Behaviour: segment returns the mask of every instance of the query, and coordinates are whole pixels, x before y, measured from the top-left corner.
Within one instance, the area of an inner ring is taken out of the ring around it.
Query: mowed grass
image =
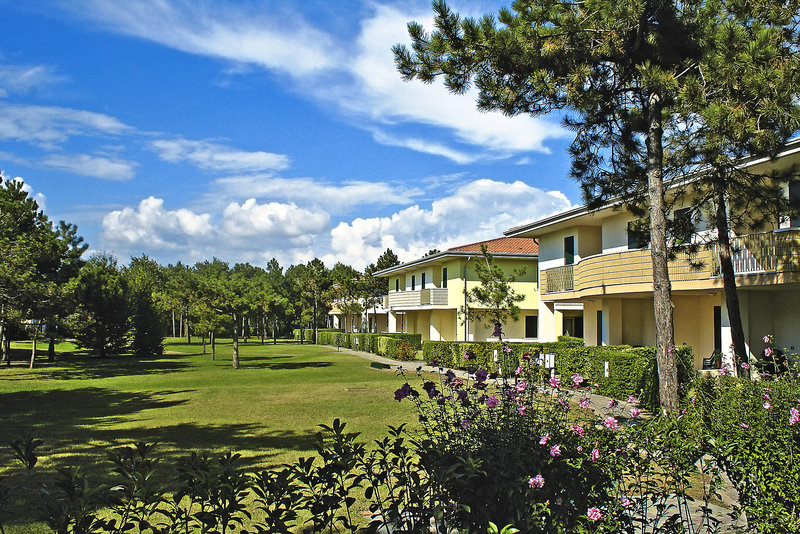
[[[231,343],[217,343],[216,361],[202,351],[202,344],[169,339],[164,357],[148,359],[128,357],[92,358],[64,353],[57,362],[46,362],[43,354],[34,370],[27,369],[25,345],[19,343],[12,367],[0,366],[0,466],[8,468],[12,461],[4,442],[31,432],[43,442],[39,470],[52,473],[57,467],[81,465],[91,474],[107,472],[111,464],[105,457],[108,449],[141,441],[160,443],[160,455],[167,457],[183,456],[193,451],[220,452],[230,450],[242,453],[248,468],[270,467],[311,454],[320,423],[329,424],[339,417],[351,431],[361,432],[361,441],[369,442],[385,435],[386,426],[415,421],[412,406],[395,402],[392,392],[403,383],[393,372],[371,368],[368,360],[329,347],[283,343],[261,345],[257,340],[240,344],[241,369],[231,369]]]

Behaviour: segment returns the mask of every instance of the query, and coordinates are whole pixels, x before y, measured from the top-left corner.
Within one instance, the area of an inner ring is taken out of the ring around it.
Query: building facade
[[[389,278],[389,292],[383,305],[388,312],[388,332],[421,333],[423,341],[475,341],[490,339],[494,329],[478,321],[471,314],[465,315],[462,310],[472,308],[473,304],[467,302],[466,293],[479,284],[474,266],[476,261],[482,260],[481,245],[485,245],[494,258],[494,262],[508,274],[523,267],[526,271],[511,284],[515,292],[526,297],[518,304],[521,310],[519,319],[503,326],[504,335],[509,339],[534,340],[539,338],[539,324],[537,308],[539,300],[538,281],[538,247],[534,238],[506,237],[456,247],[377,272],[375,275]]]

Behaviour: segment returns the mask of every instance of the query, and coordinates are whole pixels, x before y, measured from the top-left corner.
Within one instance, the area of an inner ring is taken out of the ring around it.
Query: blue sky
[[[509,117],[475,110],[474,94],[452,96],[441,85],[402,81],[394,68],[390,46],[407,40],[406,23],[415,19],[431,29],[429,1],[333,1],[76,0],[69,2],[0,0],[4,34],[0,50],[0,168],[6,178],[21,177],[52,219],[75,223],[94,251],[113,252],[123,263],[144,253],[162,263],[193,262],[212,257],[263,265],[274,256],[285,266],[318,257],[330,265],[339,260],[361,269],[389,246],[406,262],[431,250],[496,237],[509,227],[563,210],[580,202],[577,185],[567,178],[569,134],[562,129],[558,117]],[[454,0],[450,4],[461,13],[475,15],[497,11],[502,2]]]

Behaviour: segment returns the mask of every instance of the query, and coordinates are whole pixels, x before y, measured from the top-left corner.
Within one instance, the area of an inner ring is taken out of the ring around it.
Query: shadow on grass
[[[191,354],[171,355],[163,357],[143,358],[125,355],[119,356],[115,355],[103,358],[96,356],[80,355],[76,356],[61,354],[57,360],[51,361],[44,359],[37,359],[34,369],[30,372],[36,372],[36,380],[72,380],[97,379],[149,374],[157,374],[184,370],[192,364],[184,360]],[[27,368],[29,361],[20,357],[18,351],[13,351],[12,356],[12,363],[11,368]],[[8,367],[0,364],[0,380],[4,380],[3,371]],[[26,375],[25,379],[31,378]]]
[[[253,357],[249,355],[240,356],[240,361],[242,369],[259,369],[282,370],[293,370],[311,368],[321,368],[330,367],[333,363],[324,361],[310,361],[288,362],[275,362],[276,357]]]
[[[205,424],[194,422],[183,422],[155,427],[130,426],[137,423],[136,414],[148,410],[169,408],[186,403],[187,399],[177,398],[190,390],[173,390],[153,392],[120,392],[97,388],[81,388],[73,390],[25,391],[4,394],[0,399],[0,436],[3,436],[0,455],[0,466],[8,466],[11,460],[9,451],[4,442],[32,433],[44,442],[40,454],[48,459],[45,470],[52,471],[60,467],[81,466],[92,473],[105,470],[110,464],[106,459],[106,453],[114,448],[142,441],[161,443],[159,455],[171,465],[175,459],[188,455],[193,451],[246,451],[245,468],[269,463],[276,450],[308,451],[312,449],[317,432],[288,430],[265,432],[263,426],[256,424]]]

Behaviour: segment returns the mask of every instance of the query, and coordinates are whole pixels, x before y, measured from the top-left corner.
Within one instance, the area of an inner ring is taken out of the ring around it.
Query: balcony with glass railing
[[[385,306],[388,308],[399,309],[424,306],[448,306],[448,288],[431,288],[429,289],[406,291],[395,291],[388,294],[385,299]]]
[[[578,292],[587,294],[625,292],[636,286],[640,288],[652,284],[652,272],[651,253],[650,249],[638,249],[587,257],[576,264],[548,269],[542,272],[542,286],[544,294],[554,298],[580,296]],[[788,229],[741,236],[732,239],[732,257],[735,274],[743,276],[755,274],[800,273],[800,230]],[[701,282],[708,281],[707,288],[719,287],[721,273],[717,245],[689,254],[680,252],[668,263],[671,283],[678,289],[682,287],[700,289],[705,287]],[[763,277],[759,283],[775,283]]]

